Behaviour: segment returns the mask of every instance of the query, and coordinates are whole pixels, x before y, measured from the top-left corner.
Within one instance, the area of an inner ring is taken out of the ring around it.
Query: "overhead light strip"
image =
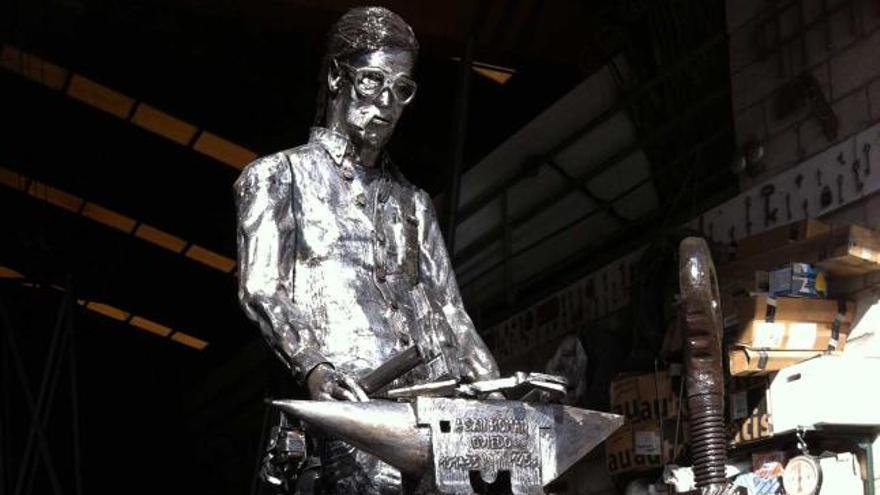
[[[236,265],[235,260],[166,232],[156,227],[138,221],[130,217],[77,196],[0,166],[0,184],[25,193],[34,198],[87,218],[178,254],[224,273],[231,273]]]
[[[240,170],[257,157],[255,152],[245,147],[225,139],[147,104],[83,76],[51,63],[9,44],[3,44],[0,54],[0,65],[10,71],[32,80],[52,90],[63,91],[69,97],[122,119],[127,120],[134,125],[212,158],[233,168]]]
[[[515,69],[487,63],[477,61],[473,61],[471,65],[472,70],[484,77],[494,81],[499,84],[503,85],[516,73]],[[450,57],[453,61],[460,63],[462,59],[459,57]]]
[[[210,344],[206,341],[138,315],[133,315],[129,312],[109,304],[82,299],[78,299],[77,303],[86,309],[119,322],[124,323],[162,338],[169,338],[175,342],[197,350],[203,350]],[[15,279],[20,280],[25,279],[24,275],[10,268],[0,265],[0,279]],[[38,288],[42,286],[38,283],[26,281],[21,283],[27,287]],[[54,284],[49,284],[51,288],[65,293],[65,288]]]

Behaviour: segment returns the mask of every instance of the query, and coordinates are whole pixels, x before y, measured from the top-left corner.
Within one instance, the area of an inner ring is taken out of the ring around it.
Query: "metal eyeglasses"
[[[360,96],[372,98],[378,95],[388,87],[399,102],[405,105],[411,102],[415,95],[417,88],[417,83],[405,74],[390,76],[382,69],[375,67],[364,67],[356,68],[346,63],[339,62],[339,65],[345,69],[351,75],[355,90]]]

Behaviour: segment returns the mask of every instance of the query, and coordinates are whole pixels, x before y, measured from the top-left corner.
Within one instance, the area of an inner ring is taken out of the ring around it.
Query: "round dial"
[[[818,493],[821,481],[821,470],[818,460],[810,456],[799,456],[790,460],[786,466],[783,475],[783,484],[787,494],[794,495],[815,495]]]

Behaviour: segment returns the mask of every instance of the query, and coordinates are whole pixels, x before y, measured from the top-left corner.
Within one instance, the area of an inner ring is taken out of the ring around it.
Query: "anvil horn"
[[[430,452],[430,433],[424,429],[417,428],[415,413],[411,404],[382,401],[358,402],[289,400],[275,400],[270,403],[285,412],[301,419],[308,424],[318,428],[364,451],[372,454],[391,465],[410,475],[420,476],[429,468]]]
[[[555,473],[552,466],[542,476],[546,484],[562,475],[573,465],[602,442],[624,423],[624,417],[619,415],[588,410],[567,406],[556,406],[561,408],[561,414],[556,414],[556,460]]]

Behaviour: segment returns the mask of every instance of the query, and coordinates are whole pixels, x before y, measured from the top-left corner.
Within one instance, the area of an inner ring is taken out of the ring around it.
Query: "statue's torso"
[[[412,344],[412,326],[416,324],[418,311],[413,302],[418,282],[420,247],[415,188],[386,171],[360,168],[330,160],[321,146],[307,145],[287,153],[292,177],[291,198],[296,238],[293,265],[293,299],[313,330],[323,355],[341,369],[360,374],[373,369]]]

